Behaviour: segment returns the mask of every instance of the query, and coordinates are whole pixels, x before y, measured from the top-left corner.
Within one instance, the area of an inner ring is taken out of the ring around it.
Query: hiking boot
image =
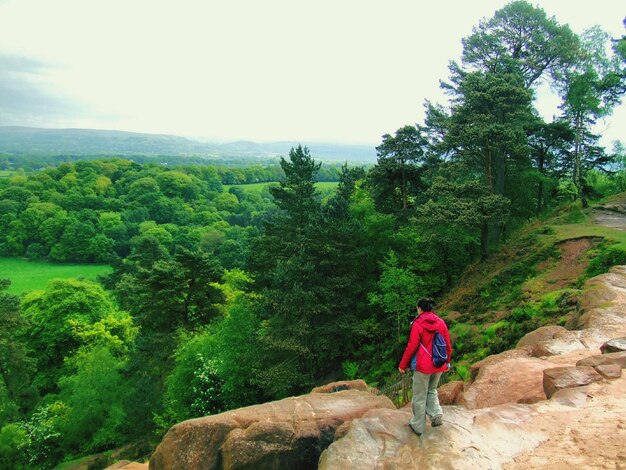
[[[442,415],[437,415],[431,418],[431,426],[434,427],[440,426],[443,424]]]
[[[423,434],[420,432],[415,431],[415,430],[411,424],[409,422],[408,424],[409,426],[412,431],[419,437]]]

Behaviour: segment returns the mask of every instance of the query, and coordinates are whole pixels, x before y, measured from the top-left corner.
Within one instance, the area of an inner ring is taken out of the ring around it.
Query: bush
[[[4,426],[0,431],[0,469],[7,469],[16,468],[22,459],[23,449],[28,443],[28,438],[26,430],[18,424],[14,423],[11,423]]]
[[[626,264],[626,251],[615,246],[601,247],[598,255],[591,260],[581,280],[584,280],[608,272],[611,267],[618,265]]]
[[[342,364],[342,368],[345,376],[347,380],[353,380],[357,378],[359,366],[356,362],[348,361],[343,361]]]

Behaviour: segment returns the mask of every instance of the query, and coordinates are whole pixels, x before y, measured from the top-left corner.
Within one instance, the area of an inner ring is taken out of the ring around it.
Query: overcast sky
[[[447,63],[460,57],[462,40],[483,17],[490,17],[507,2],[500,0],[421,1],[417,0],[220,0],[0,0],[0,125],[95,128],[173,134],[218,141],[242,140],[267,141],[286,140],[378,144],[383,134],[423,120],[424,99],[444,103],[438,81],[448,77]],[[616,38],[624,34],[625,2],[616,0],[543,0],[535,3],[578,33],[598,23]],[[626,139],[626,110],[623,104],[602,127],[607,140]]]

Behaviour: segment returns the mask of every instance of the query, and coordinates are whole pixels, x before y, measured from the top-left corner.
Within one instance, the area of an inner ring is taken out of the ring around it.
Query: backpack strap
[[[420,345],[428,355],[432,358],[432,355],[427,349],[420,340]]]

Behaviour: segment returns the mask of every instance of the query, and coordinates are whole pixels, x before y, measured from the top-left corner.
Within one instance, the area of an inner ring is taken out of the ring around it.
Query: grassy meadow
[[[67,279],[74,278],[81,278],[95,280],[99,274],[105,274],[111,272],[112,268],[108,265],[80,264],[55,264],[39,261],[31,261],[21,258],[0,258],[0,279],[11,279],[11,285],[8,291],[12,294],[20,294],[32,290],[45,288],[49,280],[57,278]]]

